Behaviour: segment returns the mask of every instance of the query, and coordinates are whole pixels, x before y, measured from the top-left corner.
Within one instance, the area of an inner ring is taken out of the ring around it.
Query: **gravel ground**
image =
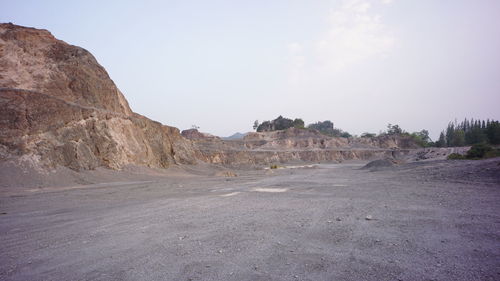
[[[433,161],[400,165],[375,171],[360,169],[364,163],[323,164],[313,167],[273,170],[236,171],[239,176],[229,178],[200,175],[98,185],[67,189],[50,189],[0,196],[0,280],[500,280],[500,158],[483,161]]]

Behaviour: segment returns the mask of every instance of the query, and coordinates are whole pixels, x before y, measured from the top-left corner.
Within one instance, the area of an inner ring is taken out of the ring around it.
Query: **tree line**
[[[388,124],[387,130],[378,134],[372,133],[364,133],[360,136],[366,138],[388,135],[398,135],[410,137],[418,144],[424,147],[436,146],[437,147],[448,147],[465,146],[479,144],[496,145],[500,145],[500,125],[499,121],[489,120],[482,120],[466,119],[461,122],[450,122],[445,130],[441,132],[438,140],[434,143],[429,136],[429,131],[424,129],[418,132],[409,133],[402,129],[399,125]],[[335,125],[331,120],[320,121],[306,125],[301,118],[289,119],[280,115],[278,118],[260,123],[256,120],[253,127],[257,132],[261,132],[283,130],[293,127],[303,129],[314,129],[326,135],[334,137],[343,137],[348,138],[353,136],[349,133],[333,126]]]
[[[263,132],[280,130],[284,130],[292,127],[302,129],[312,129],[317,130],[322,133],[334,137],[351,137],[351,134],[340,129],[334,127],[334,124],[330,120],[320,121],[310,124],[306,126],[304,122],[301,118],[297,118],[293,119],[286,118],[280,115],[280,116],[273,120],[267,121],[263,121],[261,124],[257,119],[254,123],[253,128],[258,132]]]
[[[447,147],[464,146],[478,144],[500,145],[500,125],[499,121],[487,120],[480,120],[466,119],[461,122],[450,122],[445,130],[441,132],[439,138],[435,144],[438,147]]]

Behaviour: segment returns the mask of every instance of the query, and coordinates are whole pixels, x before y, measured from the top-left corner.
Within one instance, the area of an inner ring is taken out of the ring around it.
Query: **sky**
[[[272,120],[280,115],[290,118],[302,118],[307,124],[330,119],[336,127],[357,135],[366,132],[377,133],[386,129],[388,122],[411,132],[427,129],[434,140],[450,121],[463,118],[500,119],[500,0],[214,0],[112,1],[0,0],[0,21],[49,30],[56,38],[89,50],[106,69],[135,112],[182,130],[195,125],[202,131],[221,136],[251,131],[254,121]]]

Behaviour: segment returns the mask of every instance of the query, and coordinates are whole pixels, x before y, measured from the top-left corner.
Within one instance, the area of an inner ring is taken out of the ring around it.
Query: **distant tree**
[[[270,121],[265,121],[261,123],[257,128],[257,132],[271,131],[275,130],[274,129]]]
[[[439,147],[445,147],[447,146],[446,139],[444,132],[441,132],[438,140],[436,143],[436,146]]]
[[[344,137],[346,138],[351,137],[351,134],[340,129],[336,128],[334,128],[334,124],[330,120],[326,120],[324,121],[320,121],[308,125],[307,128],[317,130],[326,135],[332,136],[335,137]]]
[[[487,139],[486,130],[479,127],[474,127],[464,132],[465,134],[465,143],[468,144],[476,144],[486,142]]]
[[[362,134],[361,137],[366,138],[371,138],[376,136],[376,134],[374,133],[370,133],[366,132]]]
[[[257,126],[257,132],[273,131],[278,130],[284,130],[289,128],[294,127],[294,122],[292,119],[284,118],[284,117],[280,115],[275,119],[271,121],[265,121],[261,123],[261,124]]]
[[[453,141],[455,132],[455,128],[454,124],[450,122],[447,127],[446,130],[445,134],[446,138],[446,142],[447,146],[453,146]]]
[[[429,136],[429,132],[428,131],[424,129],[419,132],[415,132],[410,134],[410,136],[415,142],[421,146],[426,147],[431,145],[431,140]]]
[[[298,128],[299,128],[303,129],[305,126],[305,124],[303,120],[299,118],[296,118],[293,122],[293,127]]]
[[[350,133],[343,131],[340,133],[340,137],[347,138],[353,137],[352,136]]]
[[[192,125],[191,128],[196,130],[200,129],[200,127],[196,125]]]
[[[430,136],[429,135],[429,131],[424,129],[422,130],[418,133],[417,134],[421,137],[423,141],[428,142],[432,141],[431,140]]]
[[[500,123],[497,121],[491,121],[487,126],[486,130],[486,134],[488,139],[488,142],[493,145],[497,145],[500,144]]]
[[[490,120],[483,120],[465,119],[461,122],[454,121],[449,123],[447,127],[443,133],[446,138],[446,146],[457,146],[481,144],[489,144],[493,145],[500,144],[500,125],[498,121]]]
[[[404,131],[401,129],[399,125],[393,125],[389,123],[387,127],[387,134],[390,135],[396,135],[403,134]]]
[[[291,119],[285,118],[280,115],[279,117],[274,120],[273,121],[275,128],[275,130],[284,130],[293,127],[293,120]]]
[[[459,129],[454,132],[450,143],[450,146],[455,146],[453,147],[460,146],[464,146],[465,144],[465,133],[463,130]]]
[[[330,120],[326,120],[324,121],[320,121],[308,125],[307,128],[317,130],[324,134],[333,136],[334,134],[334,124]]]
[[[256,130],[257,130],[257,129],[259,126],[259,121],[257,120],[255,120],[253,125],[253,129]]]

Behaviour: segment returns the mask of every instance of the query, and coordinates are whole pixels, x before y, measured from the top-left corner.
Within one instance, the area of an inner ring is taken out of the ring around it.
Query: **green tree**
[[[455,132],[455,128],[454,124],[450,122],[447,127],[446,130],[446,140],[447,146],[453,146],[453,140]]]
[[[493,145],[497,145],[500,144],[500,125],[499,121],[491,121],[489,125],[487,126],[486,131],[487,138],[489,143]]]
[[[319,131],[327,135],[329,135],[333,136],[334,132],[334,124],[330,120],[327,120],[323,121],[319,121],[315,123],[309,124],[307,127],[310,129],[314,129]]]
[[[284,118],[284,117],[280,115],[275,119],[271,121],[265,121],[261,123],[261,124],[257,126],[257,132],[284,130],[290,128],[294,126],[294,122],[292,119]]]
[[[256,130],[257,130],[258,126],[259,128],[259,124],[258,120],[255,120],[253,125],[253,129]]]
[[[303,120],[300,118],[296,118],[293,122],[293,127],[303,129],[305,128],[305,124]]]
[[[342,131],[340,134],[340,137],[345,138],[349,138],[353,136],[350,134],[350,133]]]
[[[465,144],[465,133],[463,130],[459,129],[459,130],[454,131],[452,139],[450,143],[450,146],[455,146],[453,147],[460,146],[464,146]]]
[[[389,123],[387,127],[387,134],[390,135],[396,135],[403,134],[404,132],[400,127],[399,125],[393,125]]]
[[[431,140],[429,136],[429,132],[426,130],[424,129],[419,132],[415,132],[411,134],[410,135],[417,144],[424,147],[430,146],[430,144]]]
[[[274,130],[274,129],[270,121],[265,121],[263,122],[258,126],[256,131],[259,132],[271,131]]]
[[[439,147],[445,147],[447,146],[446,139],[444,132],[441,132],[438,140],[436,143],[436,146]]]
[[[307,128],[312,129],[318,130],[320,132],[326,135],[334,137],[344,137],[346,138],[351,137],[351,134],[340,129],[336,128],[334,128],[334,123],[329,120],[324,120],[326,121],[320,121],[308,125]]]
[[[447,146],[458,146],[479,144],[482,143],[495,145],[500,143],[500,126],[498,121],[491,120],[467,119],[463,119],[465,120],[459,123],[457,121],[449,123],[444,133],[446,138],[446,142]],[[439,141],[436,143],[444,143]]]

